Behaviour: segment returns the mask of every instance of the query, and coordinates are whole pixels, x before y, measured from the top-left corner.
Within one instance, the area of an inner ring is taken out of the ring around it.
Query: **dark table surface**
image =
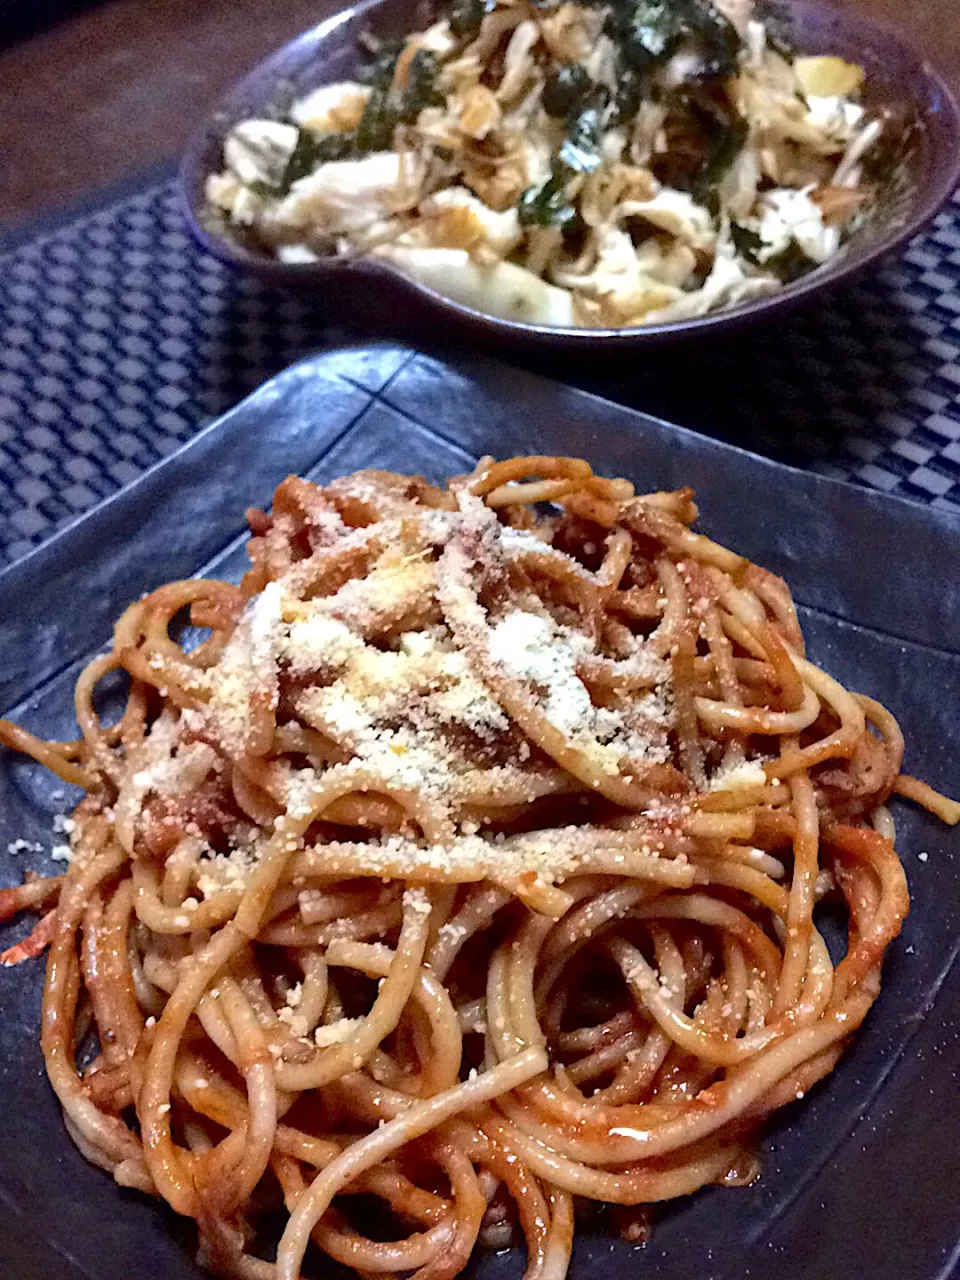
[[[267,53],[342,5],[339,0],[114,0],[83,4],[60,2],[73,15],[0,49],[0,229],[92,195],[178,152],[187,137],[222,90]],[[869,13],[892,23],[908,23],[912,39],[960,82],[960,6],[953,0],[831,0],[836,4]]]

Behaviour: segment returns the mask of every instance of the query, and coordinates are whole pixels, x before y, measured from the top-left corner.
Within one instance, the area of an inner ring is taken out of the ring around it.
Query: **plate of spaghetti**
[[[278,454],[244,482],[264,498],[245,513],[250,537],[205,563],[199,529],[189,577],[173,548],[164,565],[169,511],[129,535],[147,569],[134,592],[123,555],[104,607],[123,597],[111,634],[38,674],[0,723],[7,853],[32,868],[0,892],[2,917],[22,917],[3,952],[3,1081],[17,1118],[0,1173],[15,1254],[29,1227],[84,1274],[109,1280],[159,1248],[172,1276],[198,1274],[147,1198],[189,1223],[199,1271],[248,1280],[292,1280],[348,1270],[449,1280],[473,1266],[540,1280],[599,1274],[612,1249],[642,1249],[650,1275],[735,1274],[812,1226],[805,1196],[832,1202],[808,1275],[850,1274],[878,1241],[845,1239],[846,1270],[835,1269],[838,1224],[876,1212],[845,1136],[878,1098],[904,1152],[939,1119],[913,1084],[913,1037],[944,1036],[949,1017],[938,999],[955,953],[950,912],[923,879],[954,885],[960,803],[951,797],[936,697],[957,686],[958,654],[911,636],[917,621],[889,616],[889,632],[797,602],[782,576],[713,537],[712,494],[659,482],[684,457],[621,475],[603,450],[591,461],[548,449],[619,413],[628,453],[686,452],[692,479],[716,445],[515,373],[494,399],[471,376],[410,357],[378,395],[360,388],[343,354],[295,368],[89,522],[80,539],[204,474],[253,428],[273,430]],[[927,1213],[907,1274],[925,1277],[957,1227],[946,1190],[922,1189]],[[764,519],[742,514],[744,550],[765,535],[778,562],[803,550],[787,504]],[[30,853],[31,821],[51,797],[41,769],[61,792],[55,870]],[[843,491],[851,535],[902,511]],[[483,422],[511,410],[510,380],[542,410],[497,437]],[[910,509],[903,528],[922,517],[928,550],[958,537],[954,524]],[[475,446],[514,434],[539,449],[499,461]],[[330,405],[324,442],[301,431],[308,407]],[[447,434],[467,391],[478,409],[455,445]],[[111,555],[78,569],[92,591],[106,583]],[[43,1222],[66,1178],[73,1190],[61,1224]],[[236,511],[227,473],[207,504]],[[452,388],[445,409],[422,391],[439,376]],[[789,488],[791,473],[740,454],[729,465],[768,468]],[[913,900],[920,919],[908,946],[898,941]],[[92,1215],[76,1241],[65,1234],[75,1213]],[[81,545],[69,530],[47,565]],[[942,1069],[925,1077],[932,1093],[949,1087]],[[274,478],[290,458],[307,477]],[[55,1199],[29,1203],[39,1179]]]

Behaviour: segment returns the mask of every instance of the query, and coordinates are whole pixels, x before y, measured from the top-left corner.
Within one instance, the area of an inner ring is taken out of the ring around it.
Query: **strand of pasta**
[[[574,459],[533,457],[481,464],[445,490],[405,477],[348,477],[322,490],[292,478],[278,488],[272,515],[252,514],[251,569],[241,588],[218,582],[170,583],[133,604],[116,624],[113,651],[94,659],[76,683],[77,741],[51,744],[0,720],[0,740],[89,791],[76,814],[69,872],[0,891],[0,920],[22,910],[47,911],[32,935],[0,958],[12,964],[50,943],[42,1022],[43,1054],[71,1136],[88,1160],[198,1221],[204,1259],[240,1280],[297,1280],[310,1246],[367,1275],[413,1271],[417,1280],[454,1280],[484,1235],[505,1236],[511,1199],[528,1254],[527,1280],[564,1280],[572,1246],[574,1195],[630,1207],[669,1198],[742,1172],[759,1123],[830,1070],[878,995],[882,957],[910,906],[886,800],[895,791],[956,823],[960,806],[901,772],[904,744],[896,719],[872,699],[852,694],[807,659],[789,590],[778,579],[688,528],[697,513],[689,492],[641,495]],[[246,691],[240,738],[221,742],[214,717],[232,644],[255,640],[251,600],[285,583],[284,625],[346,626],[336,609],[359,598],[366,611],[345,615],[363,655],[396,651],[398,636],[440,629],[509,726],[484,760],[449,745],[455,768],[431,789],[360,759],[352,733],[297,717],[294,685],[333,682],[324,666]],[[493,657],[492,633],[508,602],[585,638],[572,668],[591,702],[614,718],[671,681],[669,764],[626,756],[611,770],[600,739],[556,725],[536,682]],[[275,1264],[250,1253],[259,1190],[275,1178],[289,1214]],[[392,1241],[355,1228],[345,1204],[360,1193],[378,1196],[407,1233]],[[824,895],[841,896],[849,917],[846,954],[833,966],[815,914]],[[109,727],[97,715],[97,685],[118,669],[133,678],[123,715]],[[253,849],[242,877],[209,878],[232,843]],[[172,635],[182,608],[211,633],[188,653]],[[417,587],[392,593],[388,556],[417,566]],[[76,1049],[90,1027],[100,1038],[93,1064],[80,1072]],[[196,747],[193,771],[170,767],[182,746]],[[562,512],[543,519],[532,507],[548,500]]]

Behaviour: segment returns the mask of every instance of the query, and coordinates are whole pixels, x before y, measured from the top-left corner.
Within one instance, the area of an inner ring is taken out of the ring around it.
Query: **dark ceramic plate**
[[[494,364],[444,365],[395,347],[317,356],[278,377],[141,480],[0,576],[0,708],[43,734],[73,735],[70,694],[78,663],[108,638],[111,621],[131,598],[169,578],[200,572],[237,577],[243,565],[242,510],[248,503],[266,503],[275,484],[291,470],[323,480],[365,465],[424,472],[435,479],[462,471],[481,453],[568,452],[587,456],[608,474],[626,474],[643,487],[697,486],[705,530],[787,576],[794,588],[813,657],[847,684],[880,698],[898,715],[908,738],[908,766],[938,786],[957,788],[956,705],[960,681],[960,519],[790,469],[591,397]],[[949,982],[960,933],[960,833],[899,805],[900,845],[914,898],[912,912],[886,963],[883,996],[838,1071],[779,1119],[762,1145],[762,1180],[747,1190],[709,1188],[658,1213],[653,1242],[640,1249],[592,1234],[578,1239],[571,1280],[603,1280],[615,1267],[656,1280],[947,1280],[959,1256],[960,984]],[[40,962],[0,972],[0,1274],[6,1280],[197,1280],[189,1229],[160,1207],[115,1185],[73,1151],[44,1076],[37,1041]],[[0,884],[19,881],[26,860],[3,852],[18,837],[50,843],[51,814],[68,802],[37,766],[0,755]],[[519,1280],[523,1256],[512,1251],[480,1258],[473,1271],[482,1280]],[[19,926],[0,932],[0,943],[11,942]]]
[[[857,275],[919,231],[933,217],[960,182],[960,107],[945,78],[913,49],[902,34],[825,1],[779,0],[798,50],[813,54],[835,53],[863,66],[867,71],[868,104],[887,107],[904,125],[904,146],[898,172],[867,225],[859,229],[836,258],[781,291],[702,318],[623,330],[561,329],[509,321],[485,315],[450,300],[400,274],[392,265],[368,260],[290,265],[213,230],[203,211],[205,178],[221,168],[223,139],[236,122],[254,115],[272,115],[316,86],[349,77],[359,60],[358,35],[365,30],[390,39],[423,25],[424,16],[410,0],[360,0],[288,44],[257,67],[226,96],[191,143],[181,164],[180,183],[187,219],[199,242],[221,260],[277,283],[328,297],[332,307],[361,319],[392,319],[395,332],[412,333],[430,326],[454,326],[461,334],[502,345],[571,347],[586,353],[733,328],[792,306]],[[428,18],[437,0],[421,0]]]

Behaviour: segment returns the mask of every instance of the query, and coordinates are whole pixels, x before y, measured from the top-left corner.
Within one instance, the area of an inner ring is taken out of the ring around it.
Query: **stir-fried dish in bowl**
[[[871,171],[891,131],[883,112],[864,103],[865,70],[837,56],[802,56],[792,48],[776,15],[743,0],[456,0],[438,20],[394,43],[371,42],[367,64],[354,79],[327,84],[293,102],[282,118],[240,119],[224,138],[221,170],[207,177],[207,216],[218,228],[287,264],[363,256],[384,261],[448,298],[491,315],[542,325],[615,329],[688,320],[771,293],[837,256],[852,233],[870,216],[877,186]]]

